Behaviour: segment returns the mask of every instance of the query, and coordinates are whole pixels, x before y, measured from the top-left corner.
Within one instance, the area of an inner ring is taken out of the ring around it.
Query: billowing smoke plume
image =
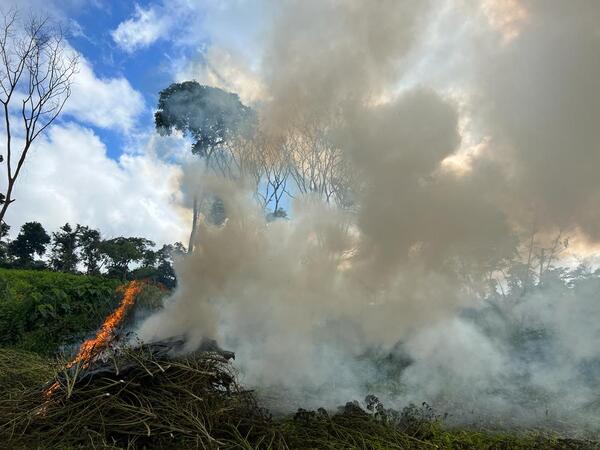
[[[305,120],[319,121],[333,147],[341,149],[343,161],[352,167],[352,206],[338,209],[310,196],[296,195],[290,220],[267,221],[244,187],[203,173],[201,185],[224,202],[228,218],[221,226],[205,225],[198,231],[198,249],[177,264],[179,287],[163,308],[140,325],[139,336],[146,341],[184,334],[191,351],[205,338],[216,338],[224,347],[234,350],[246,382],[267,391],[275,386],[293,406],[320,405],[332,406],[373,391],[394,405],[428,401],[463,420],[510,418],[537,424],[550,419],[574,421],[592,413],[600,355],[593,345],[599,335],[597,293],[600,282],[590,274],[561,277],[551,265],[561,238],[549,253],[517,255],[516,238],[525,229],[543,238],[558,230],[596,240],[600,235],[597,205],[600,194],[600,178],[594,174],[600,159],[600,88],[600,9],[594,0],[576,2],[576,6],[559,1],[361,1],[310,1],[274,2],[275,13],[264,55],[263,74],[270,98],[259,108],[268,136],[289,136]],[[467,54],[439,54],[434,51],[418,57],[450,23],[455,31],[446,49]],[[415,85],[413,77],[427,67],[436,70],[436,58],[456,79],[456,86],[441,73],[425,77],[431,85]],[[464,144],[480,135],[479,151],[469,153]],[[539,258],[539,275],[534,283],[532,259]],[[460,171],[446,163],[453,158],[462,161]]]
[[[597,207],[600,196],[600,180],[595,169],[600,163],[600,130],[597,125],[600,114],[600,39],[598,28],[600,9],[595,1],[580,1],[570,4],[557,0],[522,2],[528,13],[528,21],[517,39],[513,43],[488,52],[480,59],[482,73],[480,87],[484,97],[482,111],[486,118],[486,126],[493,139],[493,148],[484,156],[504,166],[505,174],[503,181],[513,212],[517,215],[531,214],[541,227],[552,225],[564,228],[578,227],[592,240],[600,238],[600,211]]]

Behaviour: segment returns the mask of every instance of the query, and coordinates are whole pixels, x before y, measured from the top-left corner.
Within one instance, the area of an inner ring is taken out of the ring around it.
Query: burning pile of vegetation
[[[14,386],[0,401],[0,441],[9,448],[111,448],[115,449],[168,448],[263,448],[286,449],[298,448],[441,449],[579,449],[596,448],[589,442],[569,441],[531,436],[514,436],[462,430],[445,430],[429,406],[409,407],[400,412],[386,409],[373,397],[367,397],[364,409],[356,402],[348,403],[337,412],[299,410],[295,415],[274,419],[258,406],[252,393],[239,386],[229,360],[230,354],[207,349],[187,356],[169,356],[179,342],[171,342],[119,349],[85,367],[79,363],[56,372],[51,383],[41,384],[35,379],[29,379],[30,385]],[[51,392],[49,388],[55,383],[59,386]],[[0,353],[0,363],[8,360]],[[36,360],[31,363],[37,367],[41,362]]]
[[[116,345],[115,338],[119,329],[143,288],[143,282],[133,281],[122,289],[122,300],[117,309],[107,317],[95,337],[85,341],[73,359],[57,368],[50,382],[43,383],[31,373],[47,373],[50,368],[39,359],[14,352],[2,352],[0,360],[4,369],[15,363],[26,366],[19,370],[1,371],[2,377],[12,382],[3,384],[9,389],[8,395],[0,402],[0,437],[13,447],[42,443],[49,447],[79,447],[91,445],[121,447],[167,441],[171,444],[188,440],[213,444],[228,436],[221,424],[236,424],[237,431],[247,422],[265,419],[250,393],[239,388],[229,361],[234,354],[222,351],[213,342],[208,342],[198,352],[184,356],[174,356],[182,342],[174,340],[133,347]],[[23,383],[15,383],[14,378],[27,374]]]
[[[156,442],[170,443],[186,441],[212,443],[227,437],[222,424],[238,424],[241,428],[245,422],[260,420],[259,412],[250,393],[238,387],[227,357],[215,352],[202,352],[184,357],[168,357],[169,345],[143,345],[136,348],[121,349],[86,367],[80,362],[58,372],[52,383],[22,390],[0,402],[0,415],[2,422],[0,433],[4,442],[12,442],[14,446],[37,442],[49,446],[73,447],[95,445],[101,446],[128,447],[135,443],[141,447]]]
[[[116,343],[118,332],[143,288],[143,283],[133,281],[123,288],[121,304],[105,320],[95,337],[84,342],[74,358],[62,364],[51,363],[41,357],[21,351],[0,349],[0,384],[4,391],[0,404],[0,442],[10,448],[104,448],[125,449],[148,448],[382,448],[416,449],[426,448],[561,449],[596,448],[590,442],[568,441],[537,436],[517,436],[445,429],[431,408],[425,404],[421,407],[410,406],[399,412],[387,408],[374,396],[368,396],[362,406],[357,402],[349,402],[334,414],[325,410],[309,411],[301,409],[294,415],[273,419],[267,411],[259,406],[252,392],[242,388],[236,380],[236,374],[230,362],[235,354],[220,349],[214,341],[205,341],[196,352],[182,355],[183,341],[175,339],[133,346]]]

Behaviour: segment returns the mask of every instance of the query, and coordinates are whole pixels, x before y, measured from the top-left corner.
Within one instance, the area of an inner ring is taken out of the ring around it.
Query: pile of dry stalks
[[[233,355],[210,346],[191,355],[171,357],[172,343],[145,345],[106,352],[94,359],[93,363],[55,366],[34,355],[0,348],[0,427],[0,448],[15,449],[174,449],[379,449],[479,449],[510,450],[585,449],[600,448],[597,442],[568,440],[535,434],[526,435],[443,429],[429,407],[408,407],[400,412],[388,410],[372,395],[365,399],[365,410],[356,402],[349,403],[336,412],[299,410],[295,415],[272,420],[257,405],[252,394],[238,386],[229,359]]]
[[[156,346],[143,346],[123,349],[88,367],[78,364],[59,370],[50,382],[35,388],[14,389],[8,397],[0,399],[0,440],[12,448],[27,447],[33,442],[42,443],[45,448],[99,447],[138,448],[161,442],[166,446],[190,445],[211,448],[226,446],[229,438],[254,424],[268,421],[257,406],[251,393],[238,387],[228,357],[216,352],[201,352],[183,357],[170,357],[163,352],[156,352]]]

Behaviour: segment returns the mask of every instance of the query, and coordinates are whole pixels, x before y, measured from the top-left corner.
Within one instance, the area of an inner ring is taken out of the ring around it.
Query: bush
[[[50,354],[59,350],[62,345],[74,344],[99,327],[106,315],[118,305],[120,297],[115,291],[120,281],[103,277],[67,274],[58,272],[6,269],[0,269],[0,345],[14,347],[43,354]]]

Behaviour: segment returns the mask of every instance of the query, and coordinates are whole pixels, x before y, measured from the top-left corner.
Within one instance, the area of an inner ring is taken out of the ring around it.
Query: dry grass
[[[446,430],[426,409],[413,407],[400,412],[389,411],[376,404],[368,412],[351,402],[334,415],[323,411],[301,411],[292,417],[273,420],[256,403],[251,393],[236,384],[235,373],[226,359],[216,353],[201,353],[180,358],[157,357],[148,347],[125,350],[107,360],[102,368],[115,367],[92,375],[81,366],[59,370],[34,355],[0,348],[0,384],[7,394],[0,399],[0,447],[15,449],[21,448],[184,449],[199,448],[206,449],[228,448],[263,449],[433,449],[588,449],[600,447],[593,442],[569,441],[533,435],[525,436],[462,430]],[[60,386],[49,398],[45,392],[57,380]]]
[[[107,365],[114,365],[114,373],[105,373],[92,377],[89,371],[79,365],[56,372],[51,382],[13,390],[13,395],[0,400],[0,440],[22,447],[32,442],[42,442],[47,446],[77,447],[94,446],[128,447],[173,442],[205,445],[217,448],[223,435],[222,424],[242,424],[246,421],[260,420],[259,412],[250,393],[243,390],[236,384],[234,373],[226,360],[217,354],[207,353],[186,358],[158,359],[144,346],[136,349],[125,350],[107,361]],[[48,396],[48,387],[58,381],[58,388]],[[23,362],[17,358],[12,364]]]

